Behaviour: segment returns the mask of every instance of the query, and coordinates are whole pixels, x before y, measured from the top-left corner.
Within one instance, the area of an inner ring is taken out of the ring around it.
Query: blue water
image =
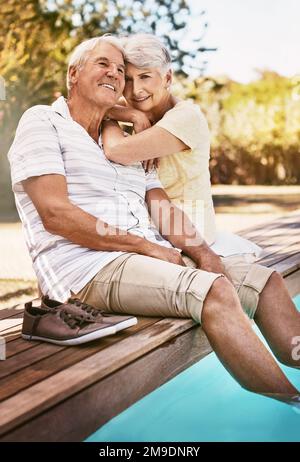
[[[300,415],[292,407],[277,401],[245,391],[237,383],[222,366],[214,353],[212,353],[133,405],[103,426],[86,440],[96,442],[110,442],[117,441],[121,442],[184,441],[192,442],[201,441],[256,441],[300,441]],[[282,366],[284,371],[296,388],[300,389],[300,371]],[[300,312],[300,294],[294,300]]]

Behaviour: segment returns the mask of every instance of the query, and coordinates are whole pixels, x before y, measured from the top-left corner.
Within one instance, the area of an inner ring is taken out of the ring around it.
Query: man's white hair
[[[139,68],[149,68],[153,67],[158,68],[164,73],[171,69],[171,58],[170,53],[160,40],[154,35],[150,34],[139,33],[126,37],[122,37],[121,41],[125,51],[125,61]]]
[[[73,51],[69,59],[67,74],[67,89],[70,90],[72,86],[70,75],[70,69],[76,67],[74,68],[79,68],[83,66],[87,59],[91,51],[101,43],[104,42],[110,44],[119,50],[122,54],[125,60],[125,56],[124,49],[121,42],[118,38],[108,34],[105,35],[86,40],[80,43]]]

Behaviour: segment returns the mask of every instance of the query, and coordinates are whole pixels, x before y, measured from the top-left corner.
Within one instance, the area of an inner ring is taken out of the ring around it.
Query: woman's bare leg
[[[269,279],[264,289],[261,294],[257,310],[254,319],[258,326],[278,360],[287,365],[300,368],[300,354],[296,354],[296,347],[300,342],[300,314],[297,310],[289,294],[282,277],[277,273],[273,273]]]

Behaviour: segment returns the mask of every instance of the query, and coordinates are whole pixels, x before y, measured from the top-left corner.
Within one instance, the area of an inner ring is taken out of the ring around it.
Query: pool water
[[[210,442],[217,441],[269,441],[300,441],[300,415],[292,407],[282,403],[247,391],[240,387],[221,364],[214,353],[212,353],[136,403],[103,426],[85,441],[92,442],[111,442],[115,441],[124,442],[179,441],[186,442],[206,441]],[[300,389],[300,371],[295,369],[282,366],[284,371],[296,388]],[[294,300],[300,312],[300,294]]]

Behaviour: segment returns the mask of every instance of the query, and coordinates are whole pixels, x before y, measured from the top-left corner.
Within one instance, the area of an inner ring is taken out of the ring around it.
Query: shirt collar
[[[73,120],[70,113],[69,108],[67,104],[67,100],[62,96],[61,96],[55,100],[51,105],[55,112],[59,114],[63,117],[68,120]],[[100,130],[98,142],[99,146],[103,149],[101,133],[101,127]],[[82,126],[81,129],[85,130]]]
[[[54,110],[56,112],[66,119],[68,119],[72,120],[72,119],[66,100],[63,96],[61,96],[55,100],[52,104],[52,107]]]

